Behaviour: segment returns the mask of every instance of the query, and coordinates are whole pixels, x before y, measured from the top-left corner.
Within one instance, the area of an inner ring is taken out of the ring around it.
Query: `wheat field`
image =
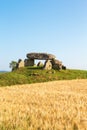
[[[0,130],[87,130],[87,80],[70,80],[66,81],[56,81],[45,83],[41,83],[22,85],[18,85],[8,87],[4,87],[0,88]]]

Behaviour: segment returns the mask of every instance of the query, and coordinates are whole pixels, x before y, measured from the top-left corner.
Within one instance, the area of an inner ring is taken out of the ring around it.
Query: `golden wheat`
[[[41,83],[26,85],[22,85],[7,87],[0,88],[0,130],[87,130],[87,80],[73,80],[71,81],[56,81],[45,83]]]

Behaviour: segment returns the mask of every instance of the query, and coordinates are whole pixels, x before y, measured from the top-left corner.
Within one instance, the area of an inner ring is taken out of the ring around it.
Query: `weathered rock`
[[[23,60],[19,59],[18,61],[17,68],[20,68],[25,66],[25,64]]]
[[[37,66],[43,66],[43,63],[42,62],[38,62]]]
[[[65,71],[66,67],[67,66],[62,65],[62,62],[58,60],[56,60],[54,55],[53,54],[43,53],[29,53],[25,56],[27,56],[27,60],[26,58],[23,62],[20,58],[17,64],[17,67],[15,68],[18,68],[26,66],[36,66],[34,62],[36,59],[41,60],[45,60],[45,63],[44,66],[42,62],[40,62],[36,65],[38,66],[43,66],[43,68],[49,70],[54,69],[58,69],[59,70],[64,69]]]
[[[25,62],[25,66],[34,66],[34,59],[25,59],[24,62]]]
[[[66,66],[62,65],[62,69],[65,70],[66,70]]]
[[[58,70],[62,69],[62,62],[58,60],[53,59],[51,62],[52,64],[52,68],[54,69],[58,69]]]
[[[47,60],[44,65],[43,69],[50,70],[52,69],[52,64],[50,60]]]
[[[27,56],[27,58],[32,59],[45,60],[50,60],[55,59],[55,56],[51,54],[43,53],[28,53]]]

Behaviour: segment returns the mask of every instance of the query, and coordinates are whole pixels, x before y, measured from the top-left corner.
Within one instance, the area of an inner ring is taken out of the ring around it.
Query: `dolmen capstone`
[[[54,55],[45,53],[29,53],[25,56],[27,56],[27,58],[32,59],[45,60],[51,60],[56,58]]]
[[[55,55],[46,53],[29,53],[25,56],[27,57],[23,62],[22,59],[19,63],[18,61],[18,68],[26,66],[34,66],[35,64],[35,60],[45,60],[45,62],[43,66],[43,69],[49,70],[52,69],[58,69],[56,70],[66,69],[66,66],[62,65],[62,62],[56,59]],[[42,65],[40,61],[37,65],[38,66]]]

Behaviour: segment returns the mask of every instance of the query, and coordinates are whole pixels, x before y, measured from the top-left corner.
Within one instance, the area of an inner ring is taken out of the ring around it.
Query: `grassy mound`
[[[16,70],[12,72],[3,73],[3,75],[1,72],[0,77],[0,86],[4,86],[20,84],[35,83],[40,82],[44,82],[56,80],[64,80],[79,79],[86,79],[87,77],[87,71],[81,70],[68,70],[70,69],[58,71],[59,70],[44,70],[40,67],[24,67],[26,68],[21,68]]]

